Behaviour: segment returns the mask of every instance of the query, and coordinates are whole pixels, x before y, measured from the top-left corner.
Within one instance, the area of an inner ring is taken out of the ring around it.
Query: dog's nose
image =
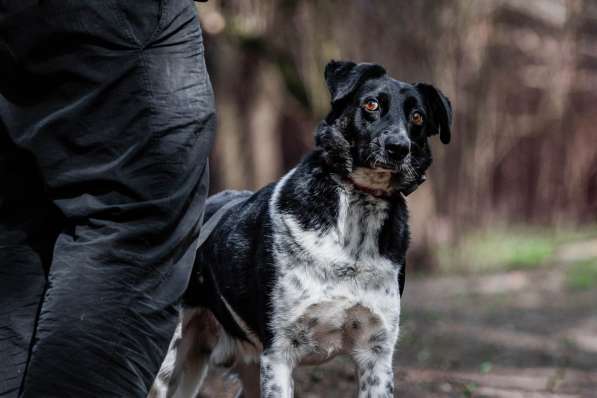
[[[410,149],[410,142],[407,137],[405,137],[402,135],[387,135],[384,142],[385,149],[389,156],[397,160],[401,160],[409,153]]]

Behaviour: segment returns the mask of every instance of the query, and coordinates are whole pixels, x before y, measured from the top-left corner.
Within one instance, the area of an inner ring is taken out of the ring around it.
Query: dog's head
[[[316,145],[323,150],[327,163],[332,171],[346,178],[355,177],[360,185],[376,185],[375,181],[382,181],[382,190],[409,191],[423,181],[425,172],[431,163],[431,154],[428,142],[429,137],[438,134],[443,144],[449,144],[451,136],[452,109],[448,98],[432,85],[421,83],[411,84],[396,80],[386,74],[385,68],[377,64],[331,61],[325,68],[325,79],[331,95],[332,110],[318,128],[316,134]]]

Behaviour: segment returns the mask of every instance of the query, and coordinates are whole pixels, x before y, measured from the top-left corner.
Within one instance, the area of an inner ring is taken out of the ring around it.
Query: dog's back
[[[244,191],[232,190],[225,190],[211,196],[207,199],[206,203],[203,223],[205,224],[219,209],[228,203],[232,201],[238,201],[249,198],[253,193],[252,191],[242,190]]]
[[[202,306],[211,310],[230,335],[244,341],[249,340],[248,329],[257,334],[258,339],[263,339],[265,330],[262,326],[265,301],[264,297],[265,291],[259,287],[271,277],[271,269],[262,265],[269,258],[269,223],[268,206],[274,184],[261,189],[256,192],[227,190],[210,197],[207,202],[204,223],[210,223],[210,219],[216,215],[217,224],[203,245],[198,249],[192,277],[184,297],[183,304],[187,307]],[[231,308],[236,308],[245,315],[243,322]],[[222,214],[215,214],[230,203],[235,203]]]

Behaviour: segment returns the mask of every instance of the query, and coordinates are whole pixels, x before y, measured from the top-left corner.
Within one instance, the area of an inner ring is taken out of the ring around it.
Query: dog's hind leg
[[[176,362],[178,347],[180,346],[180,342],[182,338],[181,333],[183,323],[179,322],[170,343],[167,354],[160,368],[152,386],[148,394],[147,398],[165,398],[169,396],[169,386],[173,375]]]
[[[234,371],[238,376],[242,385],[242,390],[237,394],[236,398],[260,398],[260,373],[259,364],[255,363],[237,363],[234,367]]]
[[[170,345],[169,350],[151,390],[149,394],[149,398],[190,398],[195,397],[207,373],[211,352],[217,341],[219,329],[217,322],[209,310],[201,308],[184,310],[179,324]]]

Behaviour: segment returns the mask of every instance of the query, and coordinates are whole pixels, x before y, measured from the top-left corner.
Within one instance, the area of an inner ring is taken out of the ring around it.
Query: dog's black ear
[[[361,63],[357,64],[353,62],[345,61],[336,61],[332,60],[326,65],[324,74],[325,80],[331,95],[331,102],[333,103],[345,98],[350,94],[363,82],[367,79],[379,77],[386,73],[385,69],[380,65],[368,63]]]
[[[444,144],[449,144],[451,137],[452,113],[452,107],[449,100],[440,90],[429,84],[421,83],[415,83],[415,87],[422,97],[425,104],[428,115],[430,125],[429,127],[431,136],[439,133],[441,142]]]

